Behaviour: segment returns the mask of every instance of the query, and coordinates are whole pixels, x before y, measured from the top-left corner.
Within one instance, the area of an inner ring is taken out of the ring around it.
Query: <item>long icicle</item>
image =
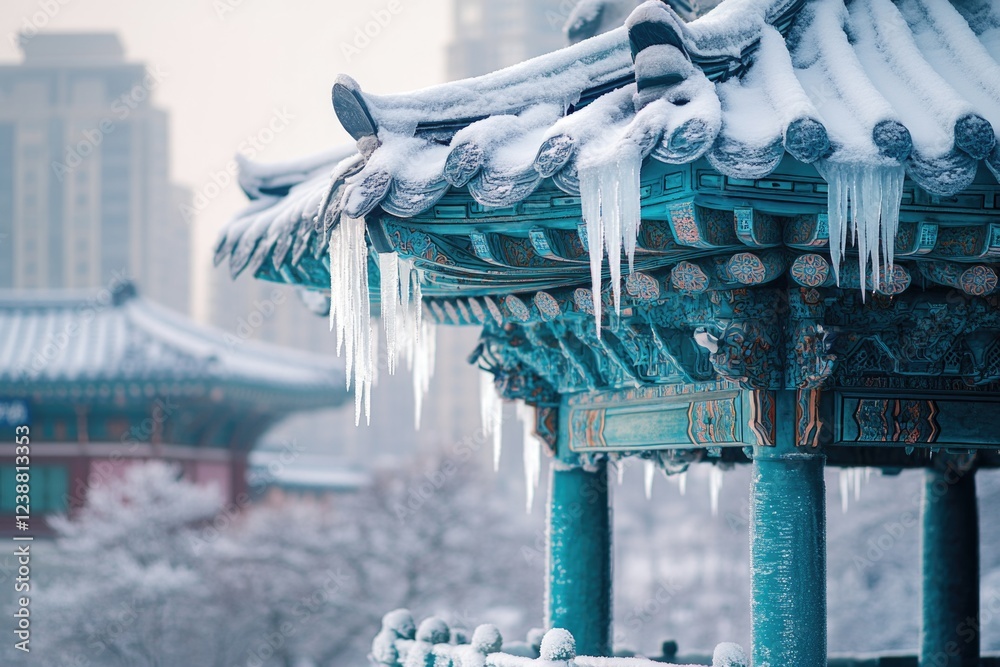
[[[862,293],[863,298],[867,289],[879,289],[890,276],[894,259],[895,237],[898,229],[899,211],[905,174],[902,165],[857,165],[828,162],[817,167],[828,184],[828,212],[830,248],[834,271],[839,285],[840,269],[846,249],[847,233],[850,227],[852,241],[857,249]]]
[[[390,375],[394,374],[397,356],[397,343],[399,326],[398,319],[400,312],[400,298],[399,265],[398,256],[395,252],[379,254],[380,282],[380,300],[381,316],[386,338],[387,369]]]
[[[540,480],[541,454],[541,441],[535,433],[535,423],[536,419],[535,408],[524,403],[519,403],[517,407],[518,417],[522,421],[523,433],[523,459],[526,489],[526,511],[530,513],[533,503],[534,495]]]
[[[603,256],[606,248],[607,253],[615,313],[620,314],[621,288],[621,255],[624,247],[630,273],[634,270],[634,256],[641,219],[640,190],[641,151],[631,143],[627,143],[602,159],[580,168],[579,175],[583,217],[586,225],[595,321],[598,338],[601,333],[601,289]]]
[[[503,403],[496,390],[494,382],[494,376],[486,370],[480,370],[480,410],[483,433],[486,438],[492,436],[493,450],[493,461],[494,471],[498,471],[501,456],[502,434],[502,419]]]
[[[346,383],[349,390],[353,382],[355,394],[355,423],[359,425],[362,407],[370,424],[370,395],[371,383],[374,375],[373,340],[368,284],[368,253],[365,220],[342,216],[339,225],[332,230],[329,241],[331,284],[331,305],[330,318],[331,328],[336,330],[338,342],[338,355],[345,350]]]

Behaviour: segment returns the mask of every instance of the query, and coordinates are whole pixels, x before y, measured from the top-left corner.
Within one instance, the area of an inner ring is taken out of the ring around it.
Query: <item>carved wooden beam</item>
[[[998,275],[995,267],[983,264],[967,265],[943,261],[918,262],[921,274],[928,280],[934,283],[958,289],[971,296],[986,296],[996,291],[998,284]]]
[[[788,259],[786,253],[778,250],[757,253],[745,252],[737,253],[728,258],[722,266],[722,277],[728,282],[744,285],[759,285],[772,281],[784,273],[788,266]]]
[[[828,214],[824,213],[817,214],[803,214],[787,219],[784,229],[783,238],[784,244],[794,248],[808,249],[824,247],[828,244],[829,236]]]
[[[752,247],[761,248],[777,246],[781,243],[781,226],[775,216],[761,212],[749,207],[738,207],[733,210],[737,236],[740,242]]]
[[[813,253],[801,254],[792,262],[789,272],[792,280],[801,286],[809,288],[826,287],[834,284],[835,278],[833,270],[829,262],[824,256]]]
[[[711,249],[737,245],[739,241],[735,231],[734,217],[732,212],[698,206],[692,201],[671,204],[667,210],[672,232],[677,243],[681,245],[697,248]]]

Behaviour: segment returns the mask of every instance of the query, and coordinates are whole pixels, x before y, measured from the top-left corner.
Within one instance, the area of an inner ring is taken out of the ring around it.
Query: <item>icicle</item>
[[[617,460],[616,464],[617,480],[618,486],[621,486],[623,482],[624,474],[625,467],[623,458]]]
[[[656,467],[655,462],[651,460],[646,460],[644,463],[644,481],[645,495],[647,500],[651,499],[654,477],[655,477]]]
[[[713,517],[718,515],[719,502],[723,483],[723,471],[717,466],[712,466],[710,473],[711,512]]]
[[[383,323],[386,338],[387,368],[390,375],[394,374],[397,354],[397,335],[399,327],[398,318],[400,303],[399,263],[398,256],[395,252],[379,254],[381,319]]]
[[[850,468],[848,469],[842,469],[839,474],[839,488],[841,500],[842,511],[846,514],[849,504],[849,500],[852,495],[855,502],[860,500],[862,484],[870,478],[870,468]]]
[[[404,320],[412,316],[410,294],[411,296],[412,266],[412,259],[399,259],[397,263],[397,270],[399,289],[399,295],[401,310],[401,315]]]
[[[364,219],[355,219],[342,216],[340,224],[331,231],[329,242],[331,277],[331,301],[330,322],[332,330],[336,330],[338,355],[346,350],[346,382],[349,389],[353,381],[355,393],[355,422],[359,425],[362,406],[370,423],[370,391],[375,367],[371,326],[371,315],[368,288],[368,249],[365,237],[366,231]]]
[[[540,480],[541,456],[541,441],[535,433],[535,408],[524,403],[519,403],[517,408],[518,418],[522,421],[523,431],[523,458],[526,489],[526,511],[530,513],[533,503],[534,495]]]
[[[619,207],[622,218],[622,240],[628,263],[629,273],[634,272],[634,257],[641,220],[640,189],[640,171],[642,159],[637,147],[631,145],[625,150],[634,151],[625,154],[619,164],[620,179],[619,200]]]
[[[484,436],[492,436],[493,444],[493,459],[494,471],[498,471],[500,462],[502,441],[502,425],[503,401],[496,392],[493,375],[487,371],[483,370],[480,375],[480,405],[481,419]]]
[[[609,267],[616,315],[620,312],[621,274],[621,253],[624,245],[630,273],[634,266],[634,255],[641,217],[640,196],[640,172],[642,157],[637,147],[628,142],[611,156],[580,168],[579,175],[583,217],[586,224],[595,320],[598,336],[600,336],[602,263],[605,247],[608,255]]]
[[[819,166],[819,171],[828,183],[828,213],[830,248],[836,278],[839,285],[841,263],[846,250],[847,231],[850,225],[853,244],[857,247],[862,295],[869,286],[869,264],[871,268],[871,288],[881,287],[884,277],[889,275],[894,259],[894,243],[897,230],[904,175],[903,167],[898,165],[848,164],[827,162]]]
[[[678,489],[681,496],[686,496],[687,471],[678,474]]]
[[[436,328],[432,322],[421,321],[416,339],[413,345],[412,360],[412,371],[415,407],[414,418],[415,430],[420,429],[423,398],[429,389],[431,379],[434,371],[436,348]],[[420,310],[419,302],[416,302],[418,314]]]
[[[846,514],[848,509],[849,501],[849,490],[850,484],[849,469],[841,469],[839,473],[839,490],[841,502],[842,513]]]
[[[592,169],[580,169],[579,176],[583,217],[586,224],[590,266],[592,299],[597,338],[601,337],[601,283],[603,252],[604,242],[603,238],[604,230],[601,213],[600,180],[599,173]]]

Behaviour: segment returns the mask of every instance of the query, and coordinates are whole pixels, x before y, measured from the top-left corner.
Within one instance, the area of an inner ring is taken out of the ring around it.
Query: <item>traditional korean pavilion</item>
[[[611,560],[607,465],[624,457],[639,456],[673,474],[696,464],[751,464],[752,664],[758,667],[816,667],[827,664],[824,467],[924,468],[921,667],[979,665],[979,639],[965,621],[979,617],[978,519],[974,471],[997,465],[1000,442],[1000,185],[1000,4],[986,0],[732,0],[687,23],[667,5],[653,0],[636,8],[622,27],[494,74],[400,95],[373,95],[346,76],[333,85],[333,110],[357,145],[298,165],[247,170],[241,182],[254,204],[226,228],[215,256],[232,270],[331,294],[335,322],[362,390],[367,380],[369,297],[380,304],[391,344],[421,336],[409,302],[422,300],[425,320],[483,328],[471,361],[489,373],[500,396],[534,407],[537,434],[552,455],[549,514],[546,626],[570,630],[580,655],[610,655]]]
[[[199,325],[138,295],[133,284],[125,282],[108,291],[0,291],[0,427],[12,436],[3,443],[8,468],[0,470],[0,515],[9,518],[4,525],[14,528],[14,427],[30,425],[33,528],[43,534],[43,515],[71,510],[83,504],[90,489],[114,480],[130,462],[155,459],[177,463],[186,477],[200,484],[216,484],[229,502],[247,502],[247,456],[261,435],[272,425],[292,412],[336,406],[345,400],[341,362],[238,339]]]

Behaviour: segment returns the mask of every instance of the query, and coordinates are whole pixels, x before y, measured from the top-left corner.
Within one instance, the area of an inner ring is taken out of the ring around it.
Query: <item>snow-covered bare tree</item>
[[[517,607],[529,613],[514,631],[539,622],[541,613],[541,570],[526,566],[520,551],[536,538],[531,526],[516,509],[521,502],[484,493],[484,474],[474,462],[442,454],[376,473],[373,485],[355,494],[322,499],[290,498],[281,503],[242,507],[226,506],[217,494],[182,479],[177,469],[157,462],[130,467],[118,484],[97,488],[77,516],[54,520],[58,538],[35,603],[38,664],[123,666],[292,667],[362,664],[383,613],[404,605],[419,614],[450,613],[452,622],[470,626],[489,619],[491,609]]]

